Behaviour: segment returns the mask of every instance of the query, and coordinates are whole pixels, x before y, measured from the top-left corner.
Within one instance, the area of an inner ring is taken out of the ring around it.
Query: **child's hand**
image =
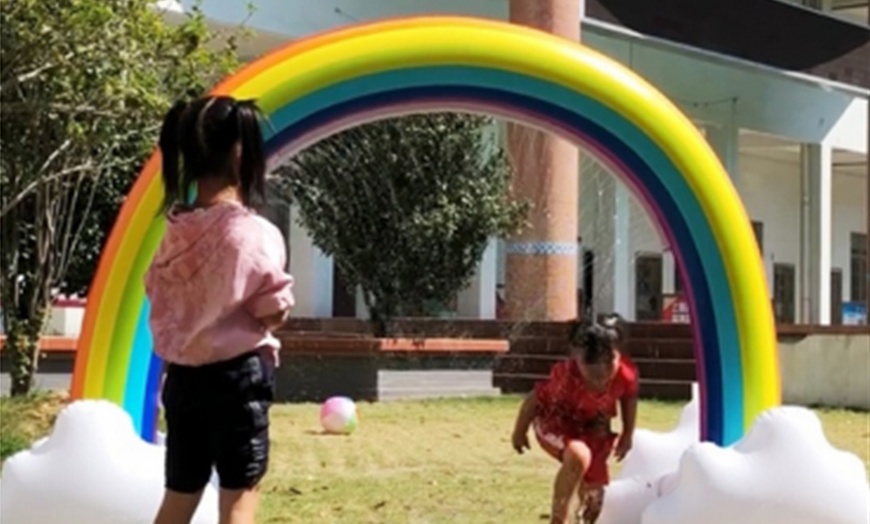
[[[621,434],[619,438],[615,447],[614,451],[614,455],[617,460],[621,462],[629,452],[631,449],[633,444],[631,435]]]
[[[530,450],[530,445],[527,434],[526,432],[522,432],[514,431],[512,438],[512,444],[517,453],[523,454],[525,450]]]

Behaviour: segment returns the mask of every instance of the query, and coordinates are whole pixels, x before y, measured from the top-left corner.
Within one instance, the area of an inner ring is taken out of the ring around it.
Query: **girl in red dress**
[[[552,502],[551,523],[566,524],[569,520],[571,500],[576,492],[584,506],[582,518],[588,523],[594,523],[600,513],[604,488],[609,482],[607,460],[611,454],[621,461],[631,449],[636,416],[638,384],[638,373],[631,361],[619,351],[624,335],[619,315],[607,316],[601,324],[579,325],[573,330],[571,338],[572,356],[554,366],[548,379],[537,384],[522,404],[515,426],[512,442],[518,454],[530,448],[527,432],[532,425],[541,448],[562,463],[555,479]],[[618,435],[611,430],[611,420],[617,416],[617,402],[621,413],[622,433]]]

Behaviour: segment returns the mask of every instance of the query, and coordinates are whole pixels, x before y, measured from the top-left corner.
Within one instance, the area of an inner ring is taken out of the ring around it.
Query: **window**
[[[867,300],[866,291],[866,281],[868,269],[867,234],[852,232],[850,240],[850,300],[853,302],[861,302]]]
[[[791,264],[782,264],[778,263],[774,265],[774,293],[773,302],[775,319],[778,324],[795,324],[795,266]]]
[[[675,262],[674,267],[674,274],[673,278],[674,286],[674,293],[678,295],[682,294],[685,288],[683,284],[682,277],[679,266]]]
[[[578,312],[583,319],[592,313],[593,309],[594,291],[595,256],[593,251],[588,249],[582,249],[582,295],[581,297],[582,303],[578,305]]]
[[[635,264],[635,318],[639,321],[659,321],[662,317],[662,256],[658,254],[645,254],[637,257]]]
[[[830,287],[830,299],[831,297],[830,322],[831,325],[842,325],[842,313],[843,291],[842,272],[838,267],[831,270]]]
[[[759,250],[762,254],[763,259],[764,247],[764,223],[757,221],[752,221],[751,223],[755,236]]]

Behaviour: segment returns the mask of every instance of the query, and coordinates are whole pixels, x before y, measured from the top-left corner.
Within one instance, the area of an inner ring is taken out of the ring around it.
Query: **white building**
[[[721,158],[744,201],[761,243],[777,318],[782,323],[840,323],[864,300],[867,267],[868,87],[784,69],[643,34],[592,16],[583,21],[583,42],[633,68],[672,99],[697,123]],[[584,158],[581,168],[580,226],[583,253],[579,261],[580,285],[597,310],[618,310],[631,319],[661,319],[670,296],[680,291],[673,260],[648,217],[620,183],[614,183],[592,159]],[[437,12],[507,18],[508,0],[257,0],[255,13],[249,18],[243,0],[205,1],[204,12],[215,27],[230,28],[243,21],[258,33],[241,48],[245,59],[251,59],[273,47],[311,33],[346,24],[389,16]],[[289,212],[281,218],[289,232],[292,271],[298,279],[296,316],[364,315],[363,308],[337,286],[331,260],[319,253]],[[504,279],[502,243],[494,241],[484,257],[473,285],[457,297],[456,314],[461,317],[492,318],[496,315],[496,288]],[[845,29],[867,24],[867,1],[823,0],[804,4],[829,11],[831,17],[846,18]]]

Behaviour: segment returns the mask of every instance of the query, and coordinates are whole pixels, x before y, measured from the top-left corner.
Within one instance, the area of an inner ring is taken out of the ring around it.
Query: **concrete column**
[[[705,128],[705,135],[710,146],[715,151],[724,167],[727,172],[736,186],[739,180],[739,128],[735,125],[731,123],[725,123],[718,126],[710,126]]]
[[[497,286],[500,285],[504,287],[506,276],[506,242],[502,239],[498,239],[496,242],[496,271],[497,279],[496,277]]]
[[[298,317],[310,317],[325,318],[332,317],[333,273],[333,262],[331,258],[325,255],[315,246],[307,231],[298,223],[299,211],[297,206],[291,206],[290,215],[290,271],[294,278],[294,292],[296,303],[292,315]]]
[[[594,181],[589,181],[583,191],[591,196],[584,198],[584,205],[592,207],[595,218],[594,224],[586,226],[587,230],[594,229],[593,235],[587,244],[596,253],[593,275],[594,284],[593,295],[594,309],[596,313],[618,312],[628,320],[634,319],[634,297],[633,254],[630,239],[630,226],[631,220],[629,194],[628,188],[614,177],[597,177]]]
[[[457,315],[462,318],[485,319],[496,319],[497,254],[496,240],[492,238],[483,254],[476,273],[468,287],[459,293],[457,300]]]
[[[577,245],[576,270],[577,280],[576,297],[579,317],[583,317],[587,312],[585,302],[585,295],[587,291],[585,288],[586,276],[586,269],[584,263],[584,251],[591,246],[585,245],[582,238],[582,229],[578,224],[578,231],[580,235],[577,240]],[[581,194],[579,197],[578,206],[582,206],[583,199]],[[593,281],[594,283],[594,276],[592,276]]]
[[[576,279],[579,153],[574,145],[562,139],[516,125],[508,125],[508,150],[515,173],[513,187],[517,195],[529,199],[534,205],[529,217],[530,227],[508,242],[506,265],[506,310],[509,318],[527,320],[566,320],[576,317]],[[538,28],[579,42],[582,0],[510,0],[510,22]]]
[[[672,294],[676,292],[677,286],[675,264],[676,266],[676,261],[672,251],[669,247],[666,247],[662,254],[662,269],[663,273],[662,283],[663,293],[668,294]]]
[[[865,299],[866,297],[865,307],[866,323],[870,326],[870,104],[868,104],[867,135],[867,170],[865,184],[866,182],[866,199],[865,214],[866,226],[865,230],[867,243],[866,251],[867,255],[867,262],[865,265]],[[870,9],[868,9],[868,25],[870,25]]]
[[[614,194],[615,212],[613,219],[615,223],[613,252],[614,264],[614,304],[613,311],[618,313],[628,320],[635,320],[635,303],[633,261],[631,246],[630,226],[631,222],[630,209],[630,196],[629,191],[625,184],[615,180]]]
[[[801,319],[803,323],[829,325],[831,294],[830,283],[832,244],[832,148],[824,144],[802,144],[801,149],[801,269]]]
[[[370,312],[368,307],[365,302],[364,294],[361,287],[357,287],[355,295],[355,302],[356,318],[366,320],[370,320]]]
[[[585,248],[582,238],[582,228],[578,225],[577,252],[576,269],[578,288],[581,289],[584,276],[584,269],[583,265],[582,254]],[[581,196],[579,199],[578,205],[582,205],[583,198]]]

